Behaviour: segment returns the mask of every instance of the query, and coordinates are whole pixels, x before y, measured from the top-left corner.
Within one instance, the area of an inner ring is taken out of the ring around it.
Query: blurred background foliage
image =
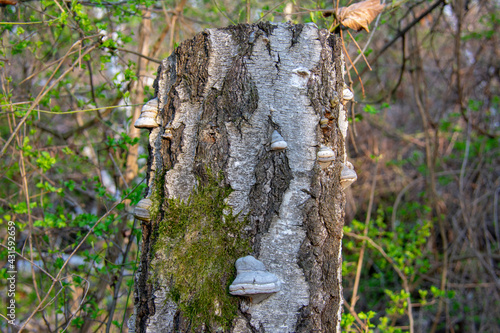
[[[27,332],[127,332],[126,323],[133,310],[133,277],[137,267],[140,230],[130,212],[143,195],[147,150],[147,132],[141,133],[132,126],[144,102],[153,97],[152,85],[160,59],[166,58],[178,44],[204,29],[263,20],[298,23],[313,22],[326,29],[334,26],[334,17],[324,13],[350,2],[299,0],[270,1],[188,0],[171,1],[133,0],[106,1],[100,0],[0,0],[0,148],[0,297],[0,331],[15,331],[6,321],[7,231],[8,221],[16,222],[17,278],[17,322]],[[372,22],[369,33],[342,30],[348,71],[346,81],[355,92],[355,101],[349,105],[350,122],[348,154],[358,174],[358,180],[347,192],[343,271],[345,304],[343,332],[500,332],[500,239],[498,222],[499,168],[499,67],[499,2],[482,0],[400,0],[386,3],[386,10]]]

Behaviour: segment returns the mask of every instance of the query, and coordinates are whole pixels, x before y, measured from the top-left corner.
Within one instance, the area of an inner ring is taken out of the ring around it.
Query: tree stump
[[[339,332],[342,307],[341,266],[341,246],[345,199],[340,176],[346,162],[345,141],[347,122],[344,106],[343,60],[340,37],[311,25],[260,23],[207,30],[180,45],[170,57],[162,62],[154,85],[158,102],[157,126],[150,131],[148,197],[151,201],[150,218],[142,223],[143,234],[140,267],[136,277],[134,314],[129,321],[130,332]],[[231,296],[227,288],[235,278],[235,260],[248,255],[256,257],[280,281],[280,290],[259,303],[250,296]]]

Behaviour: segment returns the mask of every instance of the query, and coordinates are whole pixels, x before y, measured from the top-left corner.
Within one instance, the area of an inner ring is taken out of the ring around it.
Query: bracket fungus
[[[329,120],[328,118],[324,117],[320,119],[320,128],[328,128]]]
[[[339,98],[337,92],[333,92],[333,96],[330,100],[330,104],[331,108],[336,108],[339,103]]]
[[[280,282],[277,276],[267,271],[264,264],[260,261],[249,255],[238,259],[235,264],[237,272],[237,276],[233,282],[229,287],[230,294],[237,296],[246,296],[251,298],[252,303],[259,303],[269,297],[270,295],[279,291],[281,286]]]
[[[152,202],[149,198],[145,198],[141,200],[140,200],[136,206],[134,210],[134,215],[137,219],[145,222],[149,222],[151,218],[150,212],[149,210],[152,204]]]
[[[340,182],[343,189],[345,189],[351,185],[351,184],[357,180],[357,175],[352,164],[353,163],[351,163],[347,161],[344,165],[344,166],[341,172]]]
[[[159,127],[159,125],[156,120],[156,117],[158,113],[159,104],[158,98],[155,98],[148,101],[143,107],[140,116],[133,125],[137,128],[145,128],[150,129],[154,128]]]
[[[319,163],[322,169],[324,169],[328,167],[335,159],[335,155],[334,151],[330,148],[325,146],[321,146],[317,154],[318,160]]]
[[[279,151],[283,150],[287,148],[287,144],[283,137],[279,134],[279,132],[275,130],[272,134],[271,141],[271,150],[278,151]]]
[[[353,99],[354,98],[354,94],[353,93],[349,88],[345,87],[343,90],[343,100],[345,101],[349,101]]]

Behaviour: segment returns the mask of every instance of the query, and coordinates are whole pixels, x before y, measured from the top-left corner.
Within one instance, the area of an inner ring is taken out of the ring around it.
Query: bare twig
[[[20,152],[20,170],[22,181],[22,187],[24,194],[26,202],[27,211],[28,217],[28,230],[29,228],[28,243],[30,252],[30,256],[31,262],[35,262],[33,257],[34,253],[33,248],[33,243],[32,239],[33,235],[33,222],[32,218],[31,209],[30,199],[28,185],[26,172],[24,160],[24,155],[22,149]],[[35,275],[34,267],[31,266],[32,279],[36,295],[39,301],[41,300]]]
[[[231,22],[231,24],[235,25],[238,23],[236,23],[225,13],[226,12],[222,10],[217,2],[217,0],[212,0],[218,11],[230,22]]]
[[[266,12],[262,17],[258,19],[256,23],[257,23],[263,20],[267,15],[271,13],[279,7],[289,1],[291,0],[284,0],[272,8],[267,11]]]
[[[422,121],[422,126],[424,130],[425,138],[425,151],[426,163],[428,171],[427,184],[430,199],[433,204],[439,228],[443,249],[443,261],[441,275],[441,282],[440,289],[444,292],[446,288],[448,269],[448,256],[447,252],[448,246],[448,242],[444,223],[439,205],[440,198],[437,193],[436,186],[436,172],[435,172],[438,144],[437,145],[438,131],[439,129],[431,125],[431,119],[428,111],[424,106],[425,102],[425,93],[422,75],[423,68],[420,53],[417,34],[413,31],[410,40],[414,42],[415,47],[411,57],[412,65],[417,69],[412,72],[413,92],[416,106]],[[443,297],[441,297],[438,306],[438,310],[435,317],[431,332],[435,332],[437,325],[440,321],[440,317],[444,301]],[[434,137],[431,139],[431,133],[434,128]]]
[[[367,237],[371,218],[371,213],[373,204],[376,185],[376,181],[379,164],[380,158],[379,156],[376,161],[375,168],[373,173],[373,177],[367,214],[365,221],[364,237]],[[359,286],[360,277],[362,268],[362,264],[364,259],[364,254],[366,246],[366,242],[363,242],[360,253],[357,265],[356,274],[353,290],[353,294],[351,300],[351,306],[354,310],[355,305],[357,301],[357,293]]]
[[[400,202],[404,194],[411,188],[423,180],[421,179],[417,179],[409,183],[399,192],[393,205],[391,221],[391,225],[392,231],[396,231],[396,219],[397,209]],[[397,237],[396,232],[394,235],[395,239]]]
[[[144,179],[139,183],[123,198],[118,202],[117,202],[93,225],[68,257],[62,266],[59,271],[45,295],[45,296],[35,309],[25,321],[18,331],[22,331],[31,320],[36,313],[41,309],[45,302],[49,297],[51,293],[55,286],[56,282],[59,282],[64,270],[68,264],[71,259],[85,242],[88,237],[92,234],[95,229],[106,217],[110,215],[113,210],[125,200],[141,185]]]
[[[409,320],[409,327],[410,333],[413,333],[414,329],[412,310],[412,305],[410,295],[410,291],[408,283],[408,280],[402,271],[398,268],[396,264],[393,260],[384,250],[384,249],[369,237],[365,235],[361,236],[350,232],[346,232],[345,235],[363,241],[363,247],[367,242],[381,254],[391,265],[401,279],[403,284],[403,288],[408,295],[407,300],[407,309]]]
[[[2,157],[13,139],[17,134],[26,120],[27,120],[31,113],[45,95],[51,90],[70,72],[76,67],[78,60],[76,61],[64,72],[47,88],[47,86],[51,81],[55,74],[62,64],[65,59],[69,56],[69,52],[71,51],[73,47],[77,46],[82,41],[77,41],[68,52],[65,57],[62,58],[58,66],[54,71],[51,77],[47,81],[47,83],[41,91],[25,115],[19,122],[9,138],[4,145],[0,153],[0,157]],[[79,59],[83,58],[86,55],[96,48],[98,44],[94,44],[86,49],[84,53],[80,55]]]
[[[423,19],[435,9],[442,5],[446,4],[446,0],[438,0],[434,3],[425,11],[411,22],[392,39],[387,43],[384,46],[370,62],[375,63],[378,58],[388,49],[400,38],[406,34],[406,33]],[[361,74],[362,76],[366,72],[366,68]]]
[[[22,258],[29,263],[37,268],[45,274],[53,281],[55,281],[55,278],[49,273],[41,267],[34,262],[34,261],[29,258],[26,257],[20,253],[16,251],[16,255]],[[4,249],[8,249],[8,247],[3,244],[0,243],[0,246],[6,248]]]
[[[345,307],[349,310],[350,314],[354,317],[356,321],[364,331],[366,331],[368,327],[365,324],[359,317],[357,313],[354,308],[347,303],[345,299],[344,299],[343,303]]]
[[[361,77],[358,72],[356,68],[353,64],[351,59],[346,49],[344,42],[343,43],[342,31],[340,31],[342,42],[342,44],[345,54],[352,66],[352,67],[357,75],[361,85],[363,97],[365,94],[365,92],[363,83]]]
[[[79,277],[86,282],[86,287],[84,292],[81,297],[81,299],[79,303],[77,309],[76,307],[75,311],[71,311],[71,314],[67,320],[67,323],[61,333],[63,333],[67,330],[69,326],[72,322],[71,320],[78,312],[82,306],[87,295],[91,285],[89,281],[80,276]],[[70,276],[74,276],[74,274]]]
[[[348,33],[351,38],[360,52],[360,56],[362,56],[365,61],[365,62],[370,70],[371,71],[372,69],[369,63],[364,54],[364,50],[363,52],[353,36],[352,35],[349,31],[348,29],[347,31]],[[355,63],[353,61],[353,67]]]
[[[354,65],[358,62],[362,55],[363,55],[364,58],[364,54],[371,43],[371,41],[374,35],[377,30],[378,25],[380,20],[381,15],[380,13],[377,17],[373,28],[361,52],[361,54],[356,57],[353,62]],[[385,0],[384,0],[380,3],[385,4]]]
[[[137,220],[135,218],[134,220],[131,231],[125,252],[123,255],[122,265],[120,270],[120,274],[118,274],[118,279],[115,285],[114,290],[113,299],[111,307],[109,311],[109,316],[106,331],[108,333],[111,327],[114,314],[118,300],[120,288],[124,277],[125,264],[127,260],[131,247],[133,243],[133,231],[135,228]]]
[[[123,48],[117,47],[116,48],[112,48],[112,50],[116,50],[125,52],[133,54],[150,61],[159,64],[161,64],[161,60],[156,59],[148,56],[144,54],[131,50]]]
[[[493,216],[494,216],[493,220],[495,232],[495,236],[497,241],[498,246],[500,247],[500,235],[498,219],[498,200],[500,192],[500,187],[497,187],[494,194],[494,212]]]
[[[81,51],[79,50],[70,51],[72,51],[66,54],[60,59],[58,59],[47,64],[40,70],[30,75],[21,81],[19,84],[21,84],[31,79],[42,72],[56,64],[61,63],[69,56],[79,52]],[[103,35],[101,34],[97,34],[95,35],[83,37],[80,39],[81,41],[94,38],[97,37],[103,37]]]

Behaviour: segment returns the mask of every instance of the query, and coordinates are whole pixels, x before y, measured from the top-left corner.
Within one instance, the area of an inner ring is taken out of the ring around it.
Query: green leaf
[[[51,157],[51,156],[48,152],[44,151],[42,151],[40,155],[41,155],[36,161],[37,165],[45,172],[52,168],[52,167],[57,161],[55,158]]]
[[[378,114],[380,111],[373,106],[369,104],[367,104],[363,109],[364,112],[371,114]]]

